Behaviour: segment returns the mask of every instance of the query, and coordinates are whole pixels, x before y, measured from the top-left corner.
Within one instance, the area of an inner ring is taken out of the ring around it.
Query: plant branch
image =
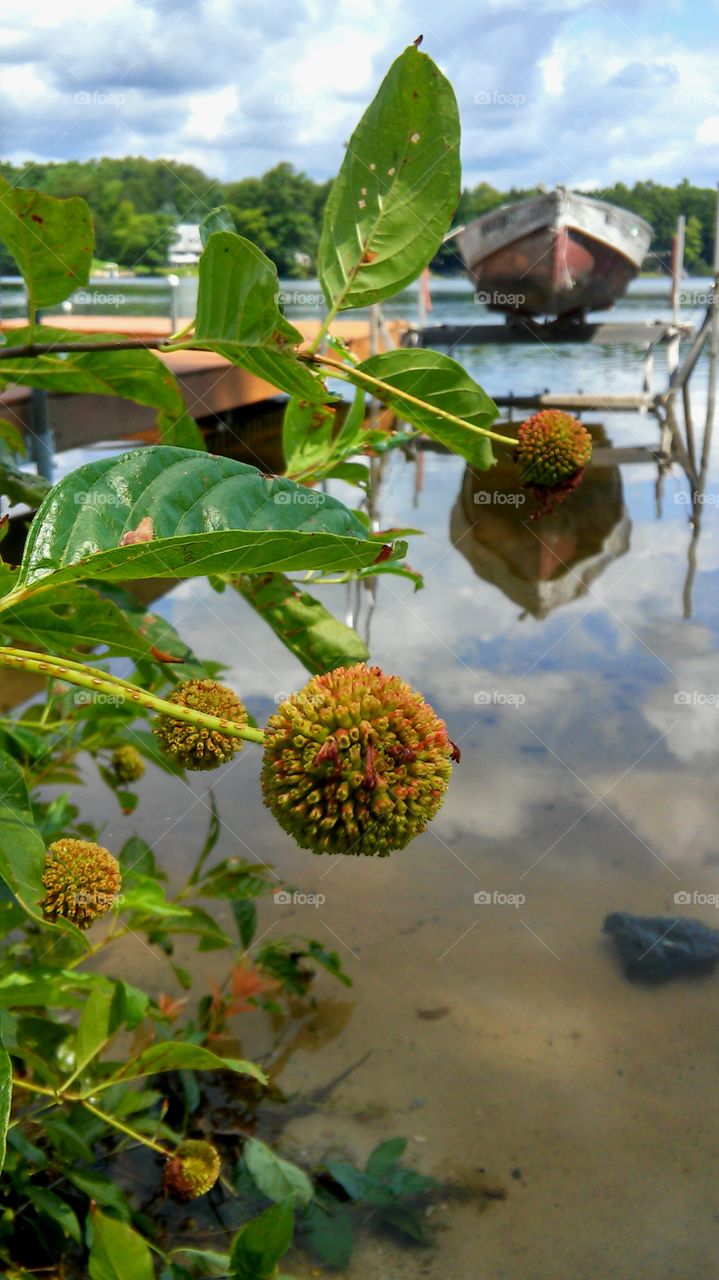
[[[0,648],[0,665],[36,674],[58,678],[96,693],[104,693],[144,707],[159,714],[167,715],[174,719],[223,733],[231,737],[264,745],[264,735],[262,731],[248,726],[241,726],[231,720],[207,714],[158,697],[138,687],[97,669],[74,662],[57,659],[49,655],[37,655],[7,648]]]
[[[172,1154],[169,1150],[138,1132],[111,1115],[97,1108],[86,1099],[79,1099],[82,1106],[98,1118],[121,1133],[167,1158]]]
[[[384,397],[377,394],[378,399],[389,398],[402,400],[468,431],[484,436],[497,442],[515,447],[517,443],[516,439],[480,427],[414,396],[407,392],[356,368],[350,368],[345,364],[325,355],[304,353],[298,357],[302,360],[327,367],[334,371],[332,375],[355,385],[357,381],[377,392],[385,392]]]
[[[128,339],[120,341],[76,342],[31,342],[15,346],[9,345],[0,347],[0,361],[13,359],[17,357],[29,357],[53,354],[79,352],[84,353],[102,351],[145,349],[154,350],[163,350],[172,339]]]

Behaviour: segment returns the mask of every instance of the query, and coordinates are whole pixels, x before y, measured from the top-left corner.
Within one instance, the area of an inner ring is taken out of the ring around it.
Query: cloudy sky
[[[538,182],[597,187],[647,177],[671,183],[683,177],[710,185],[719,175],[719,0],[491,0],[306,0],[25,0],[0,12],[0,155],[15,162],[138,154],[187,160],[228,181],[261,173],[280,160],[288,160],[318,179],[335,174],[344,141],[391,60],[422,31],[424,46],[455,84],[462,118],[464,182],[488,181],[501,188]]]

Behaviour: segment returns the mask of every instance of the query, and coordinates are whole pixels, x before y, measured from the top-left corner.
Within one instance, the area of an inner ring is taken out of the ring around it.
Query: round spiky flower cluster
[[[584,426],[569,414],[556,410],[542,410],[529,418],[519,427],[516,457],[522,468],[522,483],[539,487],[551,487],[561,484],[583,469],[590,460],[592,449],[591,436]]]
[[[211,770],[231,760],[242,748],[243,742],[220,731],[183,721],[163,714],[158,719],[154,727],[154,732],[163,750],[174,757],[180,765],[191,770]],[[173,703],[245,726],[249,722],[246,710],[232,689],[209,679],[191,679],[178,685],[168,700]]]
[[[122,784],[128,784],[138,781],[145,773],[145,764],[139,752],[134,746],[128,744],[118,747],[112,754],[110,764],[111,769],[117,781]]]
[[[179,1144],[174,1153],[166,1163],[163,1175],[163,1188],[166,1194],[177,1201],[186,1202],[206,1194],[215,1184],[220,1176],[221,1164],[219,1153],[212,1144],[204,1140],[189,1139]]]
[[[73,838],[63,838],[50,845],[46,853],[45,867],[42,879],[46,894],[41,904],[46,917],[53,920],[61,918],[69,920],[83,930],[88,928],[92,922],[106,914],[114,904],[121,887],[121,875],[118,862],[107,849],[94,843]]]
[[[440,807],[451,772],[451,760],[460,758],[441,721],[420,694],[396,676],[385,675],[380,668],[361,664],[314,677],[303,689],[282,703],[266,724],[262,787],[265,801],[284,830],[294,836],[300,846],[316,853],[385,855],[408,844],[426,825]]]

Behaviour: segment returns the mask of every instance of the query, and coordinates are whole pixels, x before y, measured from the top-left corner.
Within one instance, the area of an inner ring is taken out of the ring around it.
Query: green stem
[[[105,693],[142,706],[150,710],[184,722],[224,733],[228,736],[264,745],[264,735],[262,731],[248,726],[241,726],[230,720],[205,713],[165,700],[105,672],[68,660],[61,660],[48,655],[41,656],[9,648],[0,648],[0,665],[36,674],[58,678],[96,693]]]
[[[339,299],[333,305],[328,312],[320,326],[318,333],[306,349],[305,355],[309,356],[313,356],[318,350],[324,339],[327,335],[330,326],[334,320],[339,310]]]
[[[81,1105],[98,1118],[121,1133],[167,1158],[172,1154],[169,1150],[138,1132],[109,1114],[97,1108],[85,1099],[80,1099]]]
[[[46,1087],[37,1085],[23,1079],[13,1077],[12,1082],[14,1088],[23,1089],[33,1093],[51,1098],[60,1102],[60,1096],[59,1091]]]
[[[482,428],[416,397],[407,392],[384,381],[355,368],[350,368],[346,365],[322,354],[311,354],[311,362],[325,366],[333,370],[333,376],[355,385],[357,380],[372,390],[383,392],[392,399],[400,399],[440,418],[471,432],[482,435],[499,443],[516,447],[517,442],[515,438],[504,436],[486,428]],[[299,358],[308,359],[309,352]],[[384,398],[377,394],[378,399]]]

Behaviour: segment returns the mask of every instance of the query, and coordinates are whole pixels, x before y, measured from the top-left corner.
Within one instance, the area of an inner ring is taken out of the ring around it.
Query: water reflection
[[[453,545],[469,561],[477,576],[497,587],[525,613],[539,619],[583,595],[611,562],[624,554],[629,549],[631,525],[625,506],[619,466],[589,466],[579,491],[552,513],[535,523],[529,519],[534,500],[518,483],[517,466],[504,450],[492,470],[478,473],[467,467],[463,475],[461,489],[450,518],[450,535]],[[593,427],[594,444],[608,445],[603,427]]]

